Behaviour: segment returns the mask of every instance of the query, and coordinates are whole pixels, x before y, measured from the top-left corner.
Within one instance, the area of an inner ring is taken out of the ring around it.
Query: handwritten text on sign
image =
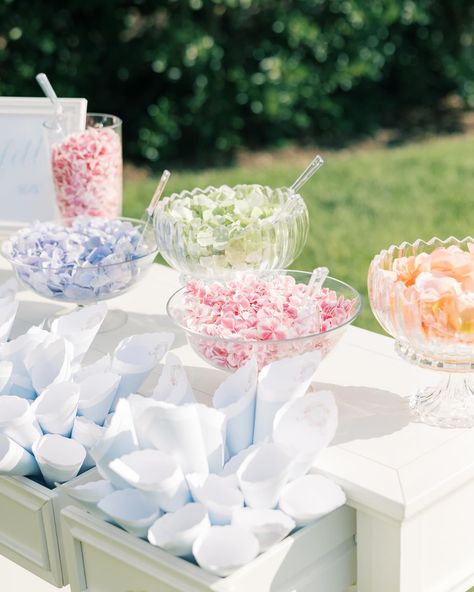
[[[0,221],[22,221],[47,220],[57,217],[57,213],[48,151],[43,133],[43,122],[51,117],[51,105],[47,99],[34,99],[10,97],[0,97]],[[67,99],[63,101],[66,114],[75,121],[75,126],[78,130],[85,119],[86,103],[84,99]]]
[[[43,138],[42,121],[38,130],[37,117],[31,116],[4,116],[0,118],[0,218],[8,220],[18,220],[31,221],[35,219],[50,219],[56,216],[54,194],[48,155]]]

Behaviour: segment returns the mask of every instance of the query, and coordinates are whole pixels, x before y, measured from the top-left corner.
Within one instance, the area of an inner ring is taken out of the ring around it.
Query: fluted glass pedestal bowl
[[[278,271],[251,273],[237,273],[230,279],[217,280],[193,279],[171,297],[167,306],[168,314],[177,325],[185,331],[189,343],[196,353],[211,365],[219,369],[234,371],[255,355],[260,368],[271,362],[318,349],[324,357],[336,344],[347,327],[358,315],[361,307],[361,297],[352,287],[336,279],[327,278],[321,291],[312,289],[307,285],[311,277],[311,273],[300,271]]]
[[[472,373],[474,369],[474,239],[469,237],[461,240],[450,238],[444,241],[434,238],[427,242],[419,240],[412,244],[406,243],[381,251],[371,263],[368,278],[369,299],[375,316],[383,328],[396,339],[396,351],[403,358],[422,367],[445,372],[446,376],[435,386],[423,389],[411,397],[410,406],[418,418],[425,423],[447,427],[474,427],[474,383]]]
[[[196,188],[192,190],[170,195],[159,202],[154,217],[157,244],[161,254],[170,266],[181,272],[183,277],[197,276],[202,277],[222,276],[227,272],[250,269],[264,270],[269,269],[282,269],[288,267],[300,253],[306,241],[309,223],[308,212],[303,199],[286,188],[273,188],[256,185],[238,185],[233,187],[225,186],[218,187]]]
[[[80,306],[114,298],[129,290],[142,278],[153,262],[157,253],[156,243],[152,229],[143,234],[144,222],[136,219],[124,218],[111,219],[81,216],[63,221],[36,223],[22,229],[2,243],[2,253],[10,263],[20,283],[42,297],[58,302],[74,303]],[[127,315],[123,310],[109,311],[101,331],[116,329],[127,321]]]

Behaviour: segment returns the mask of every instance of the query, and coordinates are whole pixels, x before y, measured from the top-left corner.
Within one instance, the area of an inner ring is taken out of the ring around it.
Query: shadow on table
[[[361,386],[353,387],[343,386],[325,383],[317,383],[317,389],[325,388],[332,391],[335,395],[339,411],[339,423],[338,430],[332,444],[336,445],[355,440],[376,438],[396,432],[408,425],[412,419],[408,405],[408,400],[390,391]]]
[[[98,334],[91,347],[99,351],[108,352],[127,336],[144,333],[159,332],[170,332],[174,334],[174,341],[171,349],[180,347],[186,343],[185,333],[178,329],[167,315],[159,314],[155,315],[127,312],[127,322],[116,330]],[[12,339],[22,334],[34,325],[40,325],[42,321],[51,318],[63,309],[70,308],[71,313],[75,308],[75,304],[59,302],[56,304],[45,299],[41,301],[23,300],[19,302],[19,308],[11,335]],[[118,307],[114,307],[112,302],[109,306],[109,311],[119,310]],[[2,280],[0,271],[0,284]]]
[[[99,333],[93,343],[92,347],[101,351],[108,352],[115,348],[122,339],[131,335],[156,332],[169,332],[174,334],[174,341],[170,350],[180,347],[186,343],[186,338],[184,333],[178,329],[167,315],[159,314],[155,315],[127,312],[127,323],[115,331]],[[111,304],[110,310],[115,310]]]
[[[33,326],[41,325],[42,322],[52,317],[61,310],[62,306],[46,301],[39,302],[35,301],[19,301],[19,307],[13,327],[10,337],[13,338],[17,337],[25,332]]]
[[[192,387],[196,390],[209,395],[213,395],[215,391],[225,379],[229,377],[231,373],[216,369],[209,365],[204,367],[190,366],[186,365],[186,371]]]
[[[0,284],[5,282],[12,278],[13,276],[12,270],[2,270],[4,269],[0,270]]]

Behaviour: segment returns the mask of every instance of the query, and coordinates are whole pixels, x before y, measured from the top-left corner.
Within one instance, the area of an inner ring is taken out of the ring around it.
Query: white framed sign
[[[0,224],[5,230],[12,227],[18,222],[22,223],[37,220],[47,220],[57,217],[57,213],[49,157],[43,133],[43,122],[53,116],[53,107],[48,98],[12,97],[0,97]],[[63,109],[66,129],[77,130],[84,129],[87,109],[87,100],[82,98],[72,98],[70,99],[60,99]]]

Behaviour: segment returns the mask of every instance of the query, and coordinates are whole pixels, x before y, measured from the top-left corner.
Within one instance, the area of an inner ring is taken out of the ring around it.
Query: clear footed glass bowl
[[[396,339],[395,349],[402,358],[421,367],[447,372],[439,384],[419,391],[410,398],[410,405],[417,418],[428,424],[447,427],[474,427],[474,382],[471,374],[474,368],[474,239],[470,237],[460,240],[452,237],[445,240],[434,238],[427,242],[418,239],[413,244],[405,242],[381,251],[371,262],[368,277],[368,294],[373,313],[385,331]]]
[[[355,319],[359,314],[362,304],[361,298],[355,289],[339,280],[328,277],[324,283],[323,289],[335,292],[337,298],[343,298],[351,303],[343,322],[324,331],[310,333],[287,339],[277,339],[253,340],[236,337],[229,337],[211,336],[189,328],[187,319],[186,286],[174,293],[169,300],[167,306],[168,315],[179,327],[185,331],[189,344],[200,357],[216,368],[231,371],[235,371],[253,357],[257,358],[259,369],[271,362],[318,349],[324,357],[333,349],[343,335],[345,330]],[[270,278],[277,274],[291,276],[297,284],[307,284],[311,277],[311,273],[302,271],[290,270],[263,272],[258,276],[265,278]],[[241,277],[245,274],[237,274],[234,279]],[[313,308],[309,314],[316,314]],[[229,280],[218,280],[222,283]]]
[[[227,186],[199,188],[170,195],[159,202],[154,217],[156,239],[160,253],[170,266],[182,273],[184,277],[194,276],[207,277],[222,276],[228,272],[250,269],[255,270],[280,269],[288,267],[300,253],[306,242],[309,224],[308,211],[304,201],[299,194],[294,194],[287,188],[273,188],[256,185],[238,185],[232,188]]]
[[[36,256],[32,264],[25,262],[25,256],[20,257],[12,247],[13,236],[2,243],[2,254],[9,261],[17,278],[22,285],[43,297],[56,302],[74,303],[80,306],[114,298],[124,293],[134,286],[146,273],[154,261],[157,254],[157,247],[152,227],[141,220],[123,217],[115,219],[129,224],[143,236],[138,245],[136,253],[124,260],[111,263],[103,263],[82,265],[74,263],[60,265],[40,264]],[[127,322],[127,314],[119,310],[109,311],[100,332],[116,329]],[[61,221],[53,221],[52,224],[68,227],[77,217]],[[68,309],[59,312],[56,316],[72,311]],[[88,218],[98,222],[100,218]],[[84,221],[88,217],[82,217]],[[34,229],[34,225],[28,228]]]

